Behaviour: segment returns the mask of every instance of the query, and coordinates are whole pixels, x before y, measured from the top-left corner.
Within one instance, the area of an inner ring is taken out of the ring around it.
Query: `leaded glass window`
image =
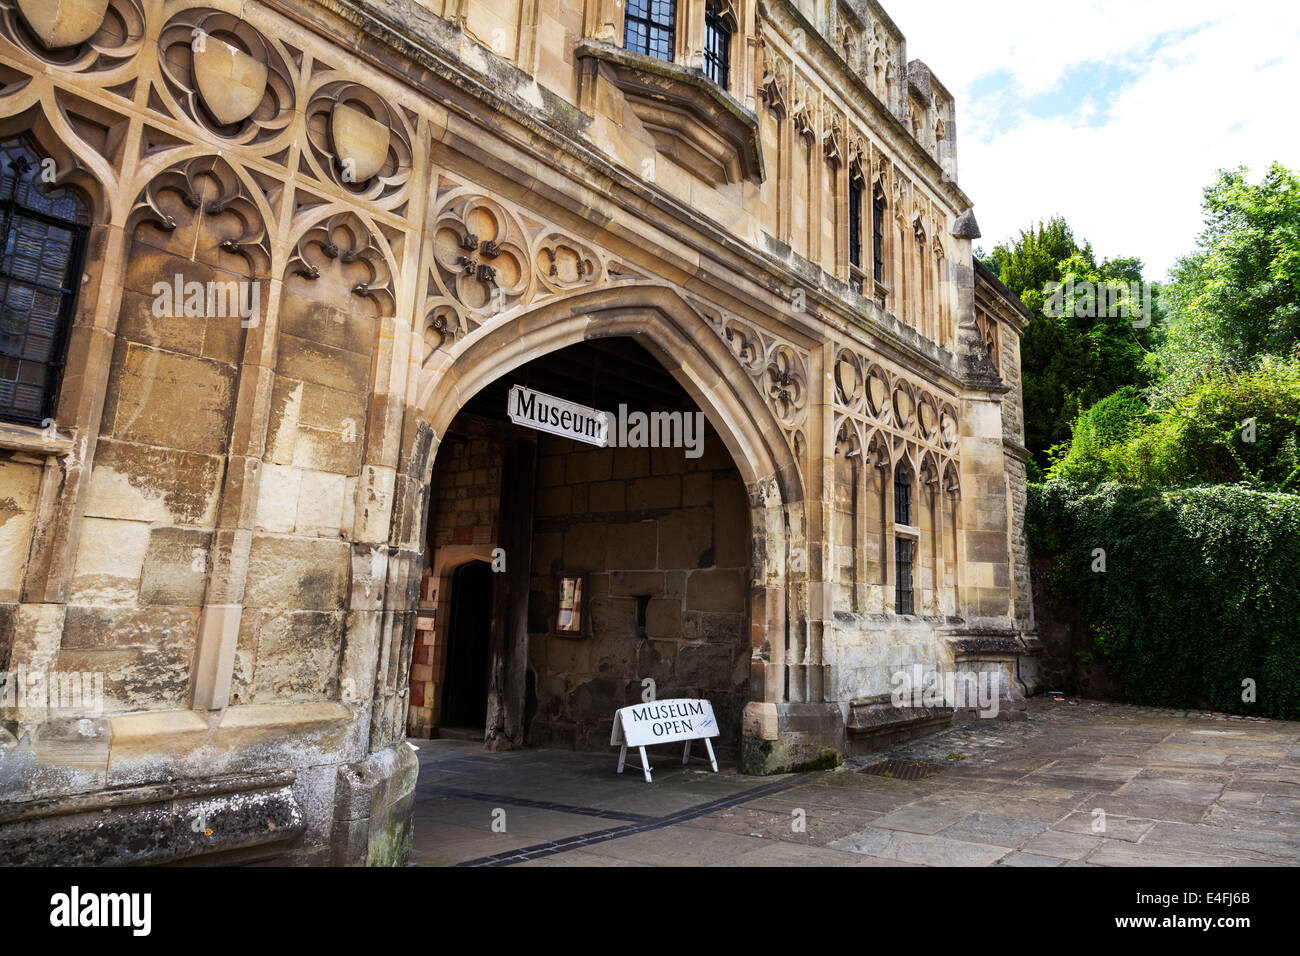
[[[672,62],[674,58],[676,23],[676,0],[628,0],[625,15],[625,36],[624,45],[626,50]]]
[[[55,393],[62,368],[67,330],[71,323],[89,218],[87,205],[74,190],[50,187],[47,181],[54,169],[51,162],[40,157],[24,137],[0,141],[0,408],[1,419],[39,426],[53,414]]]

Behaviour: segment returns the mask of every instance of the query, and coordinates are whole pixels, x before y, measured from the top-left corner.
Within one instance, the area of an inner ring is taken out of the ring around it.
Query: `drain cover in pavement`
[[[896,759],[888,759],[863,768],[859,773],[888,777],[905,780],[919,780],[939,773],[944,770],[945,766],[919,761],[912,761]]]

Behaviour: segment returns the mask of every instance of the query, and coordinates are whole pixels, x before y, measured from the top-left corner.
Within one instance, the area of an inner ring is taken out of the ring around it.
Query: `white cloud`
[[[1229,4],[1204,0],[1086,0],[1072,4],[1027,0],[974,4],[966,0],[929,0],[922,8],[886,5],[908,40],[908,57],[923,59],[957,98],[960,185],[974,200],[986,248],[1055,213],[1065,216],[1080,239],[1091,240],[1100,256],[1134,255],[1145,260],[1150,275],[1159,279],[1178,256],[1191,250],[1201,224],[1200,195],[1219,168],[1247,165],[1257,179],[1273,160],[1300,169],[1300,128],[1292,99],[1300,86],[1300,3],[1250,0]],[[1002,73],[1010,83],[991,82]]]

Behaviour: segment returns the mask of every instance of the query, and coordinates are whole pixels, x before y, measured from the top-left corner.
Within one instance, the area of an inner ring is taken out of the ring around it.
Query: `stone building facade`
[[[486,745],[603,747],[613,707],[639,700],[645,686],[715,699],[727,746],[748,772],[774,772],[964,715],[960,708],[891,706],[892,675],[907,667],[998,671],[1005,714],[1035,688],[1035,655],[1023,537],[1024,459],[1018,347],[1025,309],[972,259],[975,215],[958,182],[954,100],[873,0],[0,0],[0,167],[4,231],[0,360],[0,858],[13,862],[284,858],[323,863],[398,863],[409,843],[416,762],[403,738],[439,733],[452,660],[480,653]],[[505,422],[503,388],[527,378],[599,409],[624,400],[706,416],[704,451],[589,447]],[[556,581],[583,580],[583,628],[558,628]],[[457,650],[452,622],[479,608],[483,647]],[[493,567],[476,601],[453,593],[473,562]]]

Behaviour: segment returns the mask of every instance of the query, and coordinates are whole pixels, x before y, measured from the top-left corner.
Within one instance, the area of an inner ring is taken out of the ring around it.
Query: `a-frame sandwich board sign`
[[[652,782],[650,766],[645,748],[652,745],[685,741],[682,760],[683,765],[689,762],[692,741],[703,738],[713,772],[718,772],[717,762],[711,744],[711,738],[719,735],[718,726],[709,700],[674,699],[649,702],[622,708],[616,711],[611,736],[611,746],[620,746],[617,773],[623,772],[629,747],[637,747],[640,752],[642,770],[646,782]]]

